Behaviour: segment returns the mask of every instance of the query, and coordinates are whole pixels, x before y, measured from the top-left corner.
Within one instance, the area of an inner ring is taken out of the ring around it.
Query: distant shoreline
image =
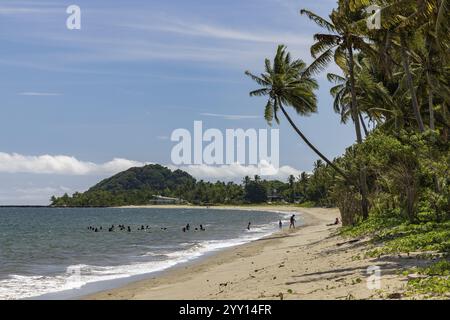
[[[0,205],[0,208],[47,208],[52,206],[40,205]]]

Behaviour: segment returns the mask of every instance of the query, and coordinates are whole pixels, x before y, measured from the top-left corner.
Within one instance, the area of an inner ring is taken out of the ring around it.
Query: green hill
[[[102,181],[88,190],[88,192],[103,191],[115,192],[150,189],[157,193],[159,193],[167,189],[174,190],[178,187],[184,185],[193,185],[196,181],[191,175],[181,170],[172,171],[166,167],[156,164],[152,164],[141,167],[135,167],[119,173],[109,178]]]
[[[53,206],[110,206],[137,205],[148,204],[154,195],[160,195],[176,197],[181,197],[189,190],[194,188],[196,181],[191,175],[181,170],[177,170],[173,171],[163,166],[156,164],[152,164],[141,167],[135,167],[119,173],[98,183],[87,191],[83,193],[74,193],[72,197],[66,194],[60,198],[52,197],[51,201]]]

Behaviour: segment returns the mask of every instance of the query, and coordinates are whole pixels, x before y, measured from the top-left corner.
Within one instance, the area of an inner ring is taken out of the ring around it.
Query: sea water
[[[125,278],[159,271],[200,257],[210,252],[252,241],[275,232],[278,228],[278,221],[283,219],[285,226],[289,213],[219,209],[130,208],[0,208],[0,299],[20,299],[34,297],[66,290],[79,289],[88,284],[100,281]],[[190,230],[185,232],[181,229],[190,223]],[[121,231],[117,225],[123,225],[127,228]],[[89,229],[90,226],[97,228],[98,232]],[[115,231],[108,231],[113,224]],[[246,226],[251,222],[250,231]],[[200,224],[204,227],[204,231],[200,230]],[[132,232],[126,231],[129,225]]]

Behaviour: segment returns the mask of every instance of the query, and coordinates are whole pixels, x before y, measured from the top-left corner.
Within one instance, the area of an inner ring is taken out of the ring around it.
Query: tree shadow
[[[301,280],[286,282],[286,285],[289,285],[303,283],[310,283],[321,280],[336,280],[342,277],[353,275],[358,275],[362,277],[366,277],[371,275],[367,273],[367,268],[371,266],[380,266],[381,276],[392,275],[399,275],[401,271],[407,270],[416,267],[424,267],[433,263],[435,261],[428,259],[419,259],[412,257],[394,256],[385,256],[368,260],[365,266],[339,268],[335,268],[323,271],[312,272],[299,275],[293,275],[292,278],[306,278]]]

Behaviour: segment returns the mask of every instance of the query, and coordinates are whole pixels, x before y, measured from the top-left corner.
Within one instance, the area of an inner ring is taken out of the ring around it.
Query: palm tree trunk
[[[445,100],[442,104],[442,114],[444,121],[445,124],[442,131],[442,134],[444,142],[447,143],[448,139],[448,137],[449,129],[448,131],[447,106]]]
[[[434,130],[435,128],[434,112],[433,101],[433,94],[431,90],[432,89],[430,89],[428,93],[428,99],[429,117],[429,126],[431,130]],[[430,86],[429,84],[429,88],[432,88]],[[428,73],[427,76],[428,77],[429,77]]]
[[[338,173],[348,182],[352,184],[352,183],[349,177],[338,167],[320,152],[306,137],[295,124],[290,117],[284,108],[280,103],[280,108],[288,121],[293,128],[306,144],[323,160],[329,165]]]
[[[420,133],[425,131],[423,120],[421,116],[417,98],[413,83],[412,76],[409,66],[409,57],[406,50],[406,43],[405,36],[402,32],[400,35],[401,45],[401,52],[403,67],[405,72],[407,83],[411,96],[412,102],[412,106],[418,125]]]
[[[369,135],[368,134],[368,130],[364,121],[362,117],[361,113],[359,113],[359,118],[361,122],[362,126],[365,136]]]
[[[430,72],[431,70],[432,54],[431,41],[430,36],[427,36],[426,41],[426,45],[428,48],[428,54],[426,68],[426,77],[428,89],[428,97],[429,119],[429,126],[431,130],[435,130],[435,118],[434,114],[433,97],[432,84]]]
[[[356,92],[355,87],[354,69],[353,52],[352,45],[350,42],[347,47],[348,53],[349,72],[350,78],[350,86],[352,99],[351,108],[352,117],[354,122],[357,140],[357,144],[361,144],[363,140],[362,139],[361,128],[359,118],[358,116],[359,112],[357,106]],[[359,172],[360,178],[360,191],[362,200],[361,203],[362,213],[363,219],[368,219],[368,198],[367,200],[368,191],[366,169],[364,165],[360,164]]]

